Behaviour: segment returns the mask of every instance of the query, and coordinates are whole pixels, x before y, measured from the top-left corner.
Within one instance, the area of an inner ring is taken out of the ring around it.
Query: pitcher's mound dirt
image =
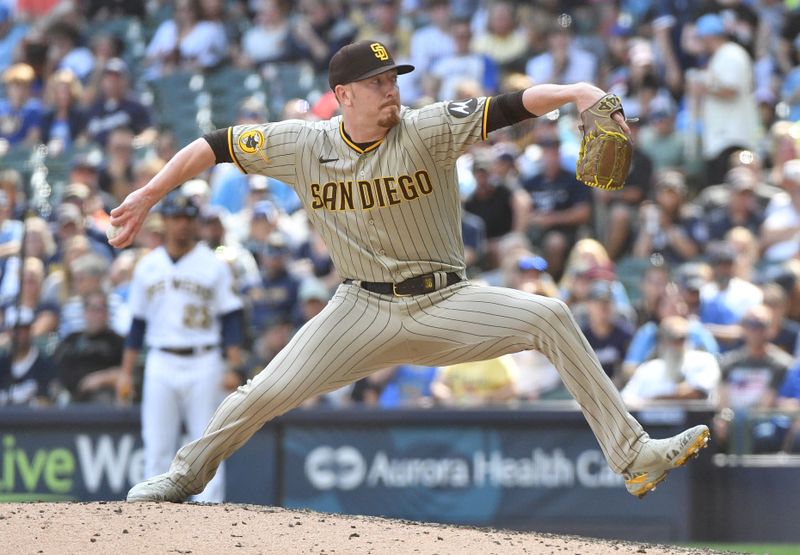
[[[373,517],[349,516],[248,505],[159,504],[153,503],[96,502],[92,503],[54,503],[0,504],[0,533],[3,554],[78,554],[89,553],[119,555],[153,553],[208,554],[376,554],[402,555],[416,553],[422,554],[497,555],[526,554],[600,555],[628,553],[654,555],[700,553],[715,553],[709,550],[693,550],[667,546],[598,540],[575,537],[418,523]]]

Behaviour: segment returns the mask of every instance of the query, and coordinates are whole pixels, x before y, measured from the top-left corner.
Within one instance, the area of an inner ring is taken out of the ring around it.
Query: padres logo
[[[262,133],[258,130],[249,130],[238,137],[238,147],[244,152],[248,154],[252,154],[262,149],[264,145],[264,138]]]
[[[382,61],[385,61],[389,59],[388,52],[382,44],[376,42],[371,44],[371,49],[374,53],[376,58]]]

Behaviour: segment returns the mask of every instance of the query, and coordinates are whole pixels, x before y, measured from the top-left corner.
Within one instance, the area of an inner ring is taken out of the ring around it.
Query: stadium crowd
[[[370,37],[389,45],[396,60],[414,64],[417,71],[399,78],[401,100],[409,106],[516,90],[534,83],[590,81],[621,96],[637,147],[626,189],[616,192],[589,189],[574,179],[574,167],[579,147],[578,116],[568,108],[495,133],[458,160],[466,257],[470,279],[561,298],[570,305],[607,372],[634,408],[660,401],[704,400],[716,407],[716,439],[724,445],[757,452],[800,450],[800,190],[800,4],[792,0],[654,0],[513,2],[509,0],[161,0],[123,2],[0,0],[0,344],[0,405],[124,404],[137,401],[140,393],[117,388],[120,359],[131,318],[125,300],[136,260],[163,242],[162,216],[152,213],[132,248],[115,252],[104,238],[110,210],[154,175],[180,147],[213,128],[291,118],[324,119],[337,113],[336,100],[325,86],[327,62],[340,45]],[[264,367],[299,327],[322,309],[340,280],[319,237],[308,224],[296,194],[286,184],[223,164],[181,187],[201,208],[198,233],[231,267],[247,313],[246,365],[237,368],[243,381]],[[469,406],[569,398],[547,358],[530,351],[499,359],[444,368],[405,366],[385,369],[351,386],[309,401],[308,405]]]

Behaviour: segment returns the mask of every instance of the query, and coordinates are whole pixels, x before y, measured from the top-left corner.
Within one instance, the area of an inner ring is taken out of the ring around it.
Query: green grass
[[[738,544],[718,543],[694,543],[687,546],[688,547],[713,549],[718,551],[740,553],[764,555],[796,555],[800,554],[800,544],[769,544],[747,543]]]

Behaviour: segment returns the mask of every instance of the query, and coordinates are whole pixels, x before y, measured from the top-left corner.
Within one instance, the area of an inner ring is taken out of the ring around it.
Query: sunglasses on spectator
[[[756,329],[764,329],[768,327],[768,323],[757,319],[745,319],[741,322],[744,327]]]

